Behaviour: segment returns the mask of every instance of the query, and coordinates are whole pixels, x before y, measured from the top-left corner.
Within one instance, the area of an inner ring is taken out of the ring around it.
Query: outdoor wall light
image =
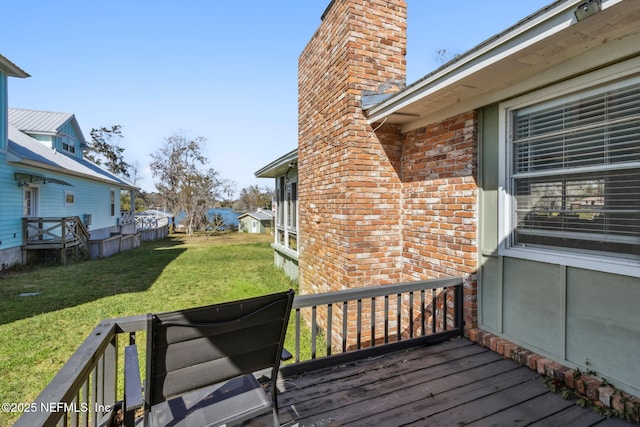
[[[580,4],[574,12],[574,14],[578,22],[579,22],[588,17],[593,15],[601,10],[601,6],[600,1],[602,0],[589,0],[581,4]]]

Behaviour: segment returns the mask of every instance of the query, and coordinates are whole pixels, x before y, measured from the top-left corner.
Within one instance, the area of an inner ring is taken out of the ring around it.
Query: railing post
[[[462,331],[464,330],[464,285],[460,285],[455,287],[455,306],[456,304],[455,311],[455,327],[458,328]]]
[[[67,231],[66,226],[66,218],[62,218],[61,223],[61,231],[60,229],[61,237],[61,250],[60,248],[61,263],[62,265],[66,265],[66,232]]]
[[[117,335],[114,335],[109,345],[105,350],[104,357],[104,384],[103,405],[110,405],[116,402],[117,390],[117,377],[118,373],[117,360],[117,352],[118,348],[117,341]],[[104,415],[104,411],[103,413],[100,415]]]

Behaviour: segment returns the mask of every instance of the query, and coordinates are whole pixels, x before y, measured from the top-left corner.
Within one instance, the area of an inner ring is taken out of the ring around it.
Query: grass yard
[[[15,403],[29,403],[34,400],[92,330],[102,319],[154,312],[167,311],[215,303],[281,291],[294,286],[284,274],[273,266],[273,256],[270,244],[272,236],[232,233],[215,236],[191,237],[176,235],[162,241],[144,242],[141,247],[106,259],[0,274],[0,397],[2,402]],[[20,415],[0,412],[0,426],[10,426]],[[289,333],[287,346],[293,348],[293,334]],[[33,296],[19,296],[30,293],[40,293]]]

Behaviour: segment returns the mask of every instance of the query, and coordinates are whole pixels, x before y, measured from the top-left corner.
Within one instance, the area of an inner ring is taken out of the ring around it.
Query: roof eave
[[[267,165],[255,172],[254,175],[258,178],[275,178],[281,175],[285,172],[290,168],[292,162],[297,160],[298,156],[298,149],[295,149],[290,152],[273,161]]]
[[[102,178],[69,170],[64,168],[54,166],[28,159],[18,157],[14,153],[6,158],[9,163],[16,163],[44,170],[55,172],[66,175],[82,178],[107,184],[128,190],[139,190],[140,188],[133,185],[119,182],[106,178]]]
[[[401,110],[419,101],[424,102],[437,92],[452,88],[457,84],[464,90],[464,79],[480,75],[486,68],[506,60],[534,44],[544,40],[577,23],[573,10],[585,0],[561,0],[550,5],[522,20],[510,28],[484,42],[439,68],[390,98],[371,108],[367,112],[369,123],[379,123],[387,120],[405,125],[410,122],[421,120],[421,115],[409,114]],[[437,108],[444,109],[459,102],[467,96],[463,93],[458,97],[447,99],[447,105],[433,107],[434,112]],[[623,1],[624,0],[603,0],[603,10]]]
[[[0,54],[0,70],[5,74],[11,77],[26,78],[31,77],[31,76],[7,58]]]

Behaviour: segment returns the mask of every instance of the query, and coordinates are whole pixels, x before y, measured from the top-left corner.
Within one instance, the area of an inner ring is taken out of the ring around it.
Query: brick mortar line
[[[467,331],[466,335],[471,341],[535,371],[541,375],[555,379],[579,396],[587,398],[593,406],[612,409],[617,411],[630,410],[636,410],[631,415],[631,419],[636,423],[640,423],[639,398],[617,389],[609,385],[603,384],[602,380],[586,374],[577,377],[576,370],[513,343],[508,340],[477,328]]]

